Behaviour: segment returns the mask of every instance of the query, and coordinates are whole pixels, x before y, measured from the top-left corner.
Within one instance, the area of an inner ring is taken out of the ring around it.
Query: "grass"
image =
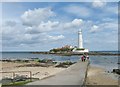
[[[19,86],[24,85],[30,82],[33,82],[31,81],[20,81],[18,82],[11,83],[3,85],[2,86],[2,87],[9,86]]]
[[[85,50],[85,48],[78,48],[75,50]]]

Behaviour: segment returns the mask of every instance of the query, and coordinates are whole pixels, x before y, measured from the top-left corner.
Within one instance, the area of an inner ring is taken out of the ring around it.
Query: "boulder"
[[[113,73],[119,74],[120,76],[120,69],[113,69]]]

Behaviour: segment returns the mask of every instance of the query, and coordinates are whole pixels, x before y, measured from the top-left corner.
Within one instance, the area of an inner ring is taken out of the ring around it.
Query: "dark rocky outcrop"
[[[58,67],[67,68],[71,65],[77,63],[75,62],[70,62],[72,61],[68,62],[69,61],[60,63],[54,67]]]
[[[82,54],[80,53],[76,53],[72,52],[72,49],[64,49],[60,50],[62,49],[59,49],[55,50],[57,49],[53,49],[48,52],[32,52],[30,53],[37,54],[53,54],[57,55],[66,56],[79,55],[83,55],[83,52]],[[91,51],[87,54],[90,55],[98,55],[111,56],[120,56],[120,55],[119,51],[118,53],[107,52],[97,51]]]
[[[113,69],[113,71],[112,72],[120,75],[120,69]]]

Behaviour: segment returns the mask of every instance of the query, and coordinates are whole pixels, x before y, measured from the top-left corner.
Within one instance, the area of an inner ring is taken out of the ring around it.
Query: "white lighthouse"
[[[81,54],[86,53],[90,52],[89,51],[89,50],[83,47],[83,40],[82,36],[82,32],[81,28],[78,32],[78,47],[76,49],[76,46],[73,50],[73,53]]]
[[[78,48],[83,48],[83,42],[82,35],[82,31],[81,28],[78,32]]]

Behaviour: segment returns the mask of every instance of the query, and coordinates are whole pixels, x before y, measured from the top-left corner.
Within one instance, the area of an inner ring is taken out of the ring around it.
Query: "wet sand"
[[[86,81],[86,85],[118,85],[118,79],[116,79],[112,77],[113,75],[113,73],[109,73],[104,69],[99,67],[93,66],[89,66],[88,73]]]

